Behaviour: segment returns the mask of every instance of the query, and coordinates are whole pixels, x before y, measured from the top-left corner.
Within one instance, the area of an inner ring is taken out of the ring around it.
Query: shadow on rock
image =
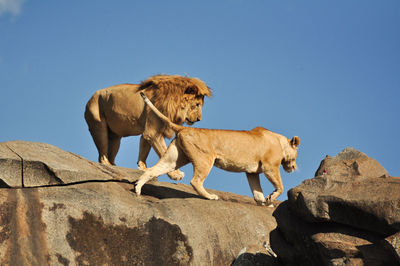
[[[154,197],[158,199],[181,198],[194,198],[203,199],[201,196],[191,193],[165,186],[149,184],[145,184],[142,188],[142,195],[144,195]]]

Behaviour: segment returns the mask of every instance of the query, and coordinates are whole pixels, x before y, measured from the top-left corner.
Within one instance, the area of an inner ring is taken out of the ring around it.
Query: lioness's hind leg
[[[218,200],[218,196],[217,195],[208,193],[205,189],[203,185],[203,184],[211,169],[213,165],[213,161],[208,162],[207,158],[206,160],[202,160],[201,162],[193,162],[194,172],[193,177],[191,181],[191,184],[197,193],[207,199],[214,200]]]
[[[153,178],[172,171],[188,163],[189,162],[185,157],[183,152],[176,146],[175,139],[170,145],[167,150],[167,151],[161,158],[157,164],[150,168],[146,169],[144,173],[138,180],[135,187],[135,191],[137,195],[140,195],[142,186]]]
[[[266,201],[266,200],[264,197],[260,183],[259,174],[251,173],[246,173],[249,185],[253,194],[254,198],[258,205],[265,205]]]

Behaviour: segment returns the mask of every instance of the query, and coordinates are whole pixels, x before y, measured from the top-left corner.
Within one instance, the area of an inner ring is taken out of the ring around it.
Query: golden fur
[[[167,151],[155,166],[146,170],[136,183],[135,190],[136,194],[140,196],[142,186],[153,178],[179,168],[190,162],[194,165],[194,173],[191,184],[198,194],[208,199],[218,199],[217,195],[210,194],[204,189],[203,184],[213,165],[225,170],[233,172],[245,172],[255,200],[259,204],[271,204],[283,192],[283,187],[279,169],[281,163],[285,171],[290,172],[296,169],[297,150],[301,140],[296,136],[290,139],[261,127],[256,128],[250,131],[241,131],[208,129],[192,128],[176,125],[160,112],[142,92],[141,94],[145,102],[154,112],[158,116],[168,124],[170,128],[176,132],[176,137],[169,146]],[[259,176],[263,172],[276,189],[265,199],[261,188]]]
[[[207,85],[199,79],[174,75],[155,75],[138,84],[122,84],[99,90],[93,95],[86,105],[85,118],[91,134],[99,153],[99,162],[105,164],[113,164],[120,145],[120,141],[122,137],[138,135],[142,135],[140,141],[138,165],[139,169],[146,169],[146,159],[152,146],[160,157],[165,153],[167,148],[163,137],[171,138],[174,132],[170,129],[152,112],[145,105],[138,92],[145,92],[155,104],[157,108],[175,123],[180,124],[184,123],[193,124],[201,119],[204,96],[211,96],[211,92]],[[176,178],[183,176],[182,172],[178,171],[171,174]]]

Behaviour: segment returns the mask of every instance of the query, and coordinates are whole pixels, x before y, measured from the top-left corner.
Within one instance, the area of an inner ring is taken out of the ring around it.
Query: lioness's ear
[[[290,142],[292,146],[296,146],[296,147],[300,145],[300,138],[298,136],[294,136],[291,140]]]
[[[187,89],[186,87],[185,94],[193,94],[197,95],[198,91],[198,89],[193,87],[188,87]]]

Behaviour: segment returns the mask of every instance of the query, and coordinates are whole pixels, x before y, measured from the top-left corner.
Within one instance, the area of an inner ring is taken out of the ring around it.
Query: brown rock
[[[369,157],[363,153],[353,148],[348,147],[334,157],[327,156],[321,163],[315,174],[315,176],[329,175],[331,180],[334,180],[348,182],[349,177],[366,178],[373,178],[377,177],[388,176],[388,172],[374,159]]]
[[[385,236],[391,235],[400,230],[400,178],[389,177],[387,173],[379,163],[360,152],[350,148],[347,148],[336,156],[332,158],[328,157],[323,160],[313,179],[305,180],[302,184],[288,192],[288,198],[291,206],[294,211],[303,218],[309,221],[329,221],[349,225],[354,227],[379,233]]]
[[[106,264],[111,265],[230,265],[240,250],[247,246],[260,245],[269,239],[269,233],[277,226],[272,216],[272,208],[256,206],[246,203],[223,201],[211,201],[197,198],[193,193],[191,197],[182,197],[181,187],[189,188],[184,185],[172,186],[168,184],[151,183],[153,191],[158,185],[170,188],[169,196],[161,200],[151,196],[136,197],[131,190],[132,186],[128,184],[109,182],[94,182],[66,186],[55,186],[39,188],[11,189],[0,189],[0,258],[1,264],[18,265],[45,265],[57,262],[96,265]],[[178,197],[174,197],[174,190],[178,191]]]
[[[22,187],[22,169],[21,158],[11,149],[4,143],[0,143],[0,187]]]
[[[397,232],[397,233],[386,238],[384,242],[384,243],[388,244],[386,246],[392,253],[395,258],[397,258],[398,263],[400,264],[400,232]]]
[[[396,259],[381,241],[382,239],[378,234],[335,223],[325,222],[314,223],[305,221],[296,215],[291,209],[288,202],[281,203],[274,213],[277,222],[279,231],[283,234],[286,240],[291,244],[292,250],[292,255],[283,257],[285,265],[397,265]],[[279,247],[271,246],[279,253],[280,253]]]
[[[140,173],[131,169],[104,165],[87,160],[75,154],[64,151],[50,144],[24,141],[12,141],[0,143],[0,178],[2,187],[32,187],[74,183],[77,182],[91,180],[101,180],[120,179],[129,176],[137,177]]]
[[[9,188],[0,188],[0,265],[202,265],[230,265],[243,248],[250,251],[255,246],[262,248],[263,244],[270,241],[270,232],[276,228],[276,222],[272,216],[273,208],[257,206],[251,198],[217,191],[221,200],[213,201],[202,199],[188,185],[154,182],[144,185],[141,197],[134,196],[132,184],[110,180],[129,174],[139,175],[139,171],[122,169],[117,167],[107,168],[47,144],[21,142],[1,143],[0,177]]]

